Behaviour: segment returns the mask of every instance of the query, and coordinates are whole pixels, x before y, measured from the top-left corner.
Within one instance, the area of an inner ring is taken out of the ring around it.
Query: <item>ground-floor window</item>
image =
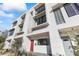
[[[38,39],[37,42],[38,45],[49,45],[49,39]]]

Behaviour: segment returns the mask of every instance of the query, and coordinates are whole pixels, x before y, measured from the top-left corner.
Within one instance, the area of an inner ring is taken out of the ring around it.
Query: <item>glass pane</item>
[[[59,8],[58,12],[60,24],[63,23],[65,23],[63,16],[60,9]]]
[[[56,19],[56,23],[59,24],[59,19],[58,18],[57,11],[54,11],[55,19]]]
[[[75,9],[77,14],[79,14],[79,3],[74,3],[73,5]]]
[[[48,45],[49,44],[47,39],[38,39],[38,45]]]
[[[65,4],[64,7],[69,17],[76,15],[76,13],[72,7],[72,5],[70,4]]]
[[[56,9],[55,11],[54,9],[55,20],[56,18],[56,23],[59,24],[65,23],[63,16],[60,10],[61,9]]]
[[[9,36],[13,35],[14,31],[15,30],[13,30],[9,32]]]
[[[37,21],[37,25],[41,24],[40,23],[40,18],[38,18]]]
[[[46,21],[46,16],[43,16],[43,20],[42,18],[44,24]]]

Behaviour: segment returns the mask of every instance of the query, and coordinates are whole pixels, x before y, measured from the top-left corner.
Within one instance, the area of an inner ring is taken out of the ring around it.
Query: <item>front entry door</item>
[[[34,46],[34,40],[31,40],[31,42],[30,51],[33,52]]]
[[[74,54],[73,50],[70,40],[71,39],[67,36],[63,36],[65,37],[62,37],[64,48],[65,52],[67,56],[73,56]]]

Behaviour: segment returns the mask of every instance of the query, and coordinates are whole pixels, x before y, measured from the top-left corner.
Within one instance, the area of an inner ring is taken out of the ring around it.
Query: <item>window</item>
[[[76,15],[76,13],[71,4],[65,4],[64,7],[69,17],[72,16]]]
[[[69,17],[74,16],[78,14],[79,14],[79,4],[75,3],[70,4],[72,3],[68,4],[70,3],[68,3],[64,5],[64,7]]]
[[[36,10],[37,14],[45,10],[45,6],[42,6],[37,9]]]
[[[66,22],[65,21],[62,14],[60,9],[58,8],[59,9],[55,9],[54,12],[55,17],[56,21],[57,24],[61,24]]]
[[[46,15],[43,16],[39,18],[35,19],[35,21],[37,24],[38,25],[46,22]]]
[[[37,25],[41,24],[40,23],[40,18],[38,18],[37,21]]]
[[[74,6],[77,14],[79,14],[79,3],[74,3]]]
[[[37,43],[38,41],[38,45],[49,45],[49,43],[48,39],[38,39]]]
[[[13,35],[14,31],[14,29],[13,29],[9,31],[9,36]]]
[[[13,27],[16,26],[17,22],[16,20],[14,23],[13,21]]]
[[[21,18],[24,20],[26,15],[25,13]]]
[[[43,16],[42,19],[43,19],[42,22],[46,22],[46,16]]]

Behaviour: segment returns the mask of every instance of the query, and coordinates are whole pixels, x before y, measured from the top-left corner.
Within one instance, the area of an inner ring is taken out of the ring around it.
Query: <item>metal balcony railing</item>
[[[37,9],[36,10],[36,14],[38,14],[45,10],[45,6],[41,7]]]

